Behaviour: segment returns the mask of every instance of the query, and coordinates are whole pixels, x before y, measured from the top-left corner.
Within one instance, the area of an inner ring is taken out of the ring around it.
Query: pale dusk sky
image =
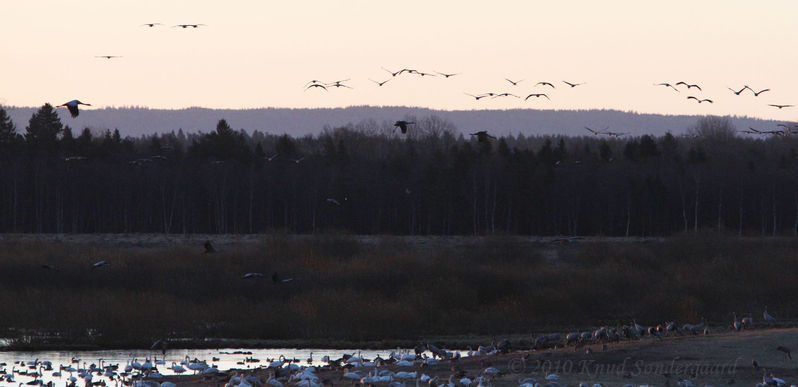
[[[798,0],[751,1],[416,1],[305,1],[105,0],[55,1],[3,0],[0,4],[0,70],[0,105],[39,106],[47,102],[57,105],[76,98],[99,107],[144,106],[154,108],[181,108],[342,107],[356,105],[397,105],[444,109],[615,109],[645,113],[737,115],[798,122],[798,107],[777,109],[767,104],[798,104]],[[401,74],[379,88],[374,82],[392,78],[382,67],[395,71],[406,67],[429,73],[460,73],[450,78]],[[303,88],[312,78],[328,82],[347,79],[347,88]],[[654,83],[681,81],[702,85],[703,91],[681,89],[681,93]],[[476,100],[463,93],[479,94],[508,92],[521,96]],[[756,97],[747,90],[738,97],[726,88],[741,89],[745,84],[757,90],[772,89]],[[712,99],[713,105],[686,99],[688,95]],[[529,93],[546,93],[551,97],[522,100]],[[173,25],[197,23],[207,26],[184,29]],[[562,80],[586,84],[570,89]],[[552,82],[556,89],[534,84],[540,81]],[[141,26],[152,21],[164,24],[151,28]],[[505,78],[524,80],[513,87]],[[94,56],[119,55],[111,60]]]

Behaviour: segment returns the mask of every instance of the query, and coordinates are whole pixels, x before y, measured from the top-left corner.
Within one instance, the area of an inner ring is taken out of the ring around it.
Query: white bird
[[[255,272],[249,272],[251,273],[247,273],[242,276],[242,279],[256,278],[260,278],[264,277],[264,275],[263,273]]]
[[[101,267],[106,265],[110,265],[110,263],[104,260],[97,262],[92,265],[92,268],[96,268]]]
[[[78,106],[81,105],[91,106],[91,104],[80,102],[82,101],[76,100],[71,100],[61,105],[55,106],[58,107],[67,107],[70,113],[73,118],[77,117],[79,115],[79,111]]]

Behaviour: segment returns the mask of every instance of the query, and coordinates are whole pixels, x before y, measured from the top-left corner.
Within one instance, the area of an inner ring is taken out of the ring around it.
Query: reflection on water
[[[126,366],[134,362],[144,363],[148,358],[162,375],[175,375],[171,368],[173,364],[179,365],[187,359],[205,361],[208,365],[224,371],[234,368],[243,369],[265,367],[269,365],[269,361],[283,357],[290,360],[294,359],[302,365],[323,365],[322,356],[328,356],[332,359],[337,359],[346,354],[358,354],[367,358],[381,357],[386,358],[396,349],[374,350],[338,349],[253,349],[229,348],[227,349],[204,349],[168,350],[164,358],[160,351],[144,350],[62,351],[12,352],[0,352],[0,369],[0,377],[4,374],[13,374],[13,382],[4,381],[14,386],[34,380],[33,372],[37,372],[42,375],[40,379],[45,383],[52,381],[57,385],[67,384],[70,376],[78,378],[78,385],[84,385],[84,380],[78,376],[79,371],[93,368],[92,364],[100,368],[114,365],[118,366],[117,373],[123,373]],[[103,380],[110,384],[114,384],[110,377],[94,372],[91,381],[93,383]],[[52,363],[52,370],[47,372],[41,364],[32,368],[27,365],[37,361],[42,362],[48,361]],[[59,369],[62,376],[53,376]],[[187,374],[194,373],[185,366]],[[70,367],[77,371],[65,371]]]

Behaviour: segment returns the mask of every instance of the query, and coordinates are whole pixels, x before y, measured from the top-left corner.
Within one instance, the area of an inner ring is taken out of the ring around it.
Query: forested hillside
[[[493,234],[653,236],[707,228],[745,235],[794,235],[798,229],[798,142],[794,136],[742,136],[727,118],[702,117],[687,136],[642,136],[617,138],[606,136],[504,136],[480,143],[475,137],[463,136],[451,122],[434,116],[418,120],[404,136],[387,124],[367,121],[302,137],[233,130],[223,118],[216,123],[216,130],[208,133],[172,132],[139,137],[122,137],[118,131],[77,130],[63,125],[51,105],[45,105],[32,116],[25,128],[16,128],[0,108],[0,232],[116,233],[141,232],[188,233],[255,233],[278,230],[295,233],[344,232],[368,234]]]

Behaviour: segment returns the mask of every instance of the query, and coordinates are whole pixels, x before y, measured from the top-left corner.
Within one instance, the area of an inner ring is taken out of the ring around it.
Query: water
[[[203,349],[169,350],[163,358],[160,351],[140,350],[62,351],[14,352],[10,351],[0,352],[0,363],[5,363],[5,366],[0,366],[0,375],[22,370],[29,373],[37,371],[43,374],[40,379],[46,383],[52,381],[57,385],[63,385],[69,381],[70,373],[62,370],[61,377],[53,376],[53,372],[70,366],[76,369],[89,369],[91,364],[98,366],[119,365],[117,372],[122,373],[126,365],[131,364],[134,360],[143,363],[148,358],[162,375],[176,375],[170,368],[173,363],[178,364],[189,359],[205,360],[208,365],[223,371],[235,368],[242,369],[265,367],[269,365],[269,361],[278,359],[281,355],[288,359],[297,359],[302,366],[310,365],[319,366],[326,364],[320,361],[324,355],[336,360],[346,354],[359,354],[366,358],[372,359],[377,356],[387,358],[394,349],[374,350],[340,349],[293,349],[287,348],[263,349],[227,348],[225,349]],[[14,386],[34,380],[33,376],[14,373],[14,383],[3,381],[0,386]],[[45,371],[39,367],[32,369],[27,366],[28,362],[51,361],[53,371]],[[91,382],[97,382],[104,379],[109,384],[115,384],[109,377],[99,376],[94,372]],[[71,375],[78,378],[77,384],[83,386],[84,382],[74,371]],[[245,362],[247,357],[261,360],[258,362]],[[194,373],[184,365],[186,375]],[[233,354],[233,352],[251,352],[251,354]],[[164,360],[166,364],[156,364],[156,361]],[[312,363],[307,362],[312,352]]]

